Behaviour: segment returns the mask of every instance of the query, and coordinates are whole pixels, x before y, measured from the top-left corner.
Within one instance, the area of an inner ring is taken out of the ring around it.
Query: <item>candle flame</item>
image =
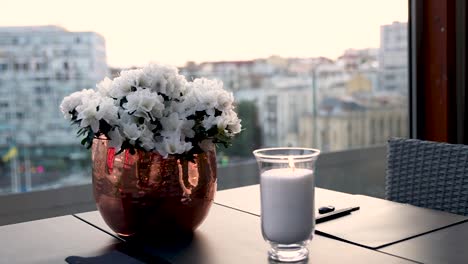
[[[292,157],[290,155],[288,158],[289,166],[294,172],[295,166],[294,161]]]

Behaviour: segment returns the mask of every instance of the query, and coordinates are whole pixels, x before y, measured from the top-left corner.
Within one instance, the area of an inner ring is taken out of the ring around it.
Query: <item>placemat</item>
[[[353,212],[349,215],[336,219],[322,223],[316,225],[316,231],[320,234],[335,238],[370,248],[375,249],[420,235],[468,220],[467,217],[461,216],[440,211],[422,208],[406,204],[402,204],[371,197],[359,195],[355,195],[355,201],[349,206],[360,205],[360,210]]]

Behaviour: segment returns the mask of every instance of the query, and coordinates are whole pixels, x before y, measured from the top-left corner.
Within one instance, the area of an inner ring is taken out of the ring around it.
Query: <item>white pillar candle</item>
[[[262,230],[263,234],[269,241],[281,244],[291,244],[308,240],[314,230],[315,223],[314,218],[314,180],[313,171],[308,169],[293,168],[270,169],[263,172],[260,177],[261,185],[261,212]]]

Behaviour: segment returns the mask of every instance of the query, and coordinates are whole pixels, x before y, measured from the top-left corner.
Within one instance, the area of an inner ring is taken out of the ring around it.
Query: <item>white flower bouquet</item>
[[[180,75],[176,67],[156,64],[150,64],[141,69],[122,71],[119,76],[112,80],[108,78],[97,84],[95,89],[85,89],[65,97],[62,102],[60,108],[66,118],[79,127],[78,135],[84,137],[81,143],[89,148],[92,144],[94,137],[104,137],[109,140],[109,146],[113,147],[119,152],[128,149],[132,154],[137,149],[158,153],[165,157],[169,155],[181,155],[189,158],[198,153],[212,149],[216,143],[228,147],[232,137],[241,131],[241,125],[233,106],[233,95],[223,89],[222,82],[203,78],[187,81],[184,76]]]

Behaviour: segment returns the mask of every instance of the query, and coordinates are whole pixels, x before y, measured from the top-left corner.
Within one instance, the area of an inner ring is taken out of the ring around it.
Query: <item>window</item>
[[[75,91],[92,87],[106,76],[114,77],[122,70],[154,61],[177,65],[187,78],[204,77],[221,79],[234,95],[239,104],[248,100],[255,111],[242,111],[241,119],[254,120],[260,129],[245,127],[244,133],[259,133],[233,142],[233,148],[262,146],[269,147],[289,145],[318,148],[327,153],[346,151],[352,148],[363,149],[385,144],[388,136],[407,136],[408,87],[407,12],[408,0],[300,1],[294,4],[282,1],[242,0],[229,4],[229,14],[219,4],[200,2],[185,2],[183,8],[169,1],[159,8],[169,11],[155,17],[151,7],[143,8],[115,6],[111,1],[78,5],[74,11],[89,14],[85,22],[78,20],[65,8],[54,10],[62,15],[56,26],[42,26],[47,20],[26,27],[16,28],[0,27],[0,91],[8,91],[0,104],[0,157],[12,147],[1,139],[9,136],[18,147],[17,164],[20,168],[26,162],[45,168],[41,175],[33,179],[30,188],[20,186],[15,189],[9,180],[0,181],[0,193],[5,193],[43,189],[61,184],[90,183],[90,155],[61,116],[57,105],[63,97]],[[9,179],[16,177],[24,183],[24,173],[15,171],[10,161],[3,165],[10,169],[0,170],[0,178]],[[234,156],[235,151],[221,148],[217,152],[230,157],[231,165],[252,160],[252,155]],[[104,14],[87,11],[107,8],[110,3],[116,8],[116,12],[106,13],[104,18],[109,25],[96,26]],[[48,0],[32,5],[45,14],[51,11],[43,7],[52,5]],[[21,12],[21,5],[13,3],[11,12],[3,12],[14,14]],[[27,22],[16,16],[11,18],[12,24],[23,25]],[[171,27],[155,27],[170,22]],[[123,22],[120,11],[127,15]],[[183,13],[174,17],[176,10]]]
[[[42,108],[44,106],[43,99],[41,98],[36,98],[35,104],[38,108]]]
[[[38,62],[34,65],[36,66],[34,67],[36,71],[42,71],[46,70],[47,66],[47,64],[45,63]]]

